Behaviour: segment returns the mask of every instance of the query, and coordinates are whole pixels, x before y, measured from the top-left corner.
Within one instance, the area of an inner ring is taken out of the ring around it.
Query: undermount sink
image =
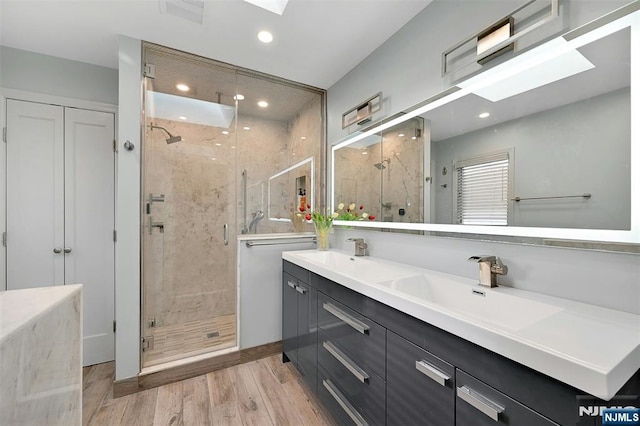
[[[442,307],[455,314],[481,322],[488,323],[512,331],[519,330],[562,311],[560,307],[531,300],[507,294],[496,288],[491,289],[471,284],[469,279],[441,274],[422,274],[395,279],[377,281],[377,285],[423,302]]]

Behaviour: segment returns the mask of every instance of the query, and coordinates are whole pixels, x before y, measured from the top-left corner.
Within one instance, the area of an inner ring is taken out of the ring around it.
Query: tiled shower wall
[[[236,287],[235,268],[236,238],[243,227],[242,170],[247,169],[247,226],[256,210],[265,210],[265,217],[257,226],[257,233],[292,232],[294,228],[290,222],[272,222],[266,217],[268,180],[270,176],[310,156],[315,156],[316,177],[318,176],[321,132],[321,101],[319,95],[317,100],[312,101],[289,123],[250,117],[240,117],[237,128],[237,137],[232,127],[228,136],[221,132],[225,129],[180,122],[154,119],[147,122],[145,140],[144,176],[145,200],[151,192],[155,195],[164,194],[166,201],[151,203],[150,214],[143,217],[146,233],[143,261],[145,301],[145,321],[155,318],[157,327],[203,320],[236,313]],[[151,130],[149,125],[152,120],[155,125],[165,127],[170,132],[183,138],[182,142],[166,145],[167,134],[158,129]],[[165,223],[163,234],[156,228],[149,234],[149,220]],[[289,198],[282,201],[292,208],[296,198],[293,178]],[[223,244],[223,226],[229,223],[229,244]],[[305,225],[306,230],[312,230],[311,225]]]
[[[238,128],[239,135],[238,170],[238,215],[239,229],[242,225],[242,191],[240,173],[243,169],[247,170],[247,226],[258,209],[265,211],[265,217],[257,224],[257,233],[272,233],[293,232],[294,228],[291,222],[271,221],[267,218],[268,188],[269,178],[281,171],[313,155],[315,168],[315,193],[319,194],[320,159],[322,130],[321,107],[321,100],[319,96],[308,104],[288,123],[263,120],[251,117],[240,117]],[[277,190],[278,201],[271,204],[281,203],[288,216],[294,212],[296,203],[295,178],[300,174],[292,171],[287,178],[290,189],[284,196]],[[312,225],[304,225],[303,230],[312,231]],[[241,130],[244,126],[251,127],[250,131]],[[277,193],[273,190],[272,195]]]
[[[389,130],[381,138],[382,142],[363,147],[352,148],[346,147],[337,150],[335,156],[335,202],[347,205],[354,203],[364,206],[363,211],[375,216],[377,220],[400,222],[423,222],[423,171],[424,143],[422,137],[413,138],[416,127],[422,130],[422,123],[416,119],[409,122]],[[400,209],[404,209],[404,215],[399,215]]]

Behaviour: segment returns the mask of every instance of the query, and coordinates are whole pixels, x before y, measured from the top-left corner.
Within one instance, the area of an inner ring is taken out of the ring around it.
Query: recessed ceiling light
[[[216,146],[220,146],[223,144],[219,143],[215,143]]]
[[[236,100],[240,101],[245,99],[244,95],[240,94],[238,94],[234,96],[234,100]]]
[[[228,135],[229,133],[229,131],[225,131],[227,130],[223,131],[222,132],[223,135]]]
[[[490,116],[490,113],[488,112],[484,112],[480,114],[477,116],[480,118],[486,118]]]
[[[261,100],[262,101],[258,101],[257,105],[260,107],[265,108],[269,106],[268,102]]]
[[[257,36],[260,41],[264,43],[269,43],[273,41],[273,36],[270,32],[266,31],[260,31]]]
[[[296,155],[295,151],[293,154],[292,152],[292,156],[295,156]]]
[[[183,83],[178,83],[177,85],[176,83],[176,88],[181,91],[185,92],[190,90],[190,87],[187,85]]]
[[[415,140],[418,138],[415,136],[414,136],[410,139]]]
[[[235,146],[231,146],[232,150],[233,149],[237,148]]]
[[[404,133],[400,133],[399,135],[398,133],[398,137],[403,137],[406,135]]]
[[[247,126],[245,126],[244,125],[243,130],[250,130],[251,128]]]
[[[299,139],[304,140],[306,140],[306,138],[307,137],[303,136]]]
[[[215,161],[216,159],[217,158],[213,157],[210,159]]]
[[[185,116],[179,116],[178,118],[181,120],[187,120],[187,117]]]
[[[368,152],[366,151],[361,152],[362,155],[368,155]]]

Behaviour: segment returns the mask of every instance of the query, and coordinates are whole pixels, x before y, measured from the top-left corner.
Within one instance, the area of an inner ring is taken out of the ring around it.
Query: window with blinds
[[[509,203],[509,152],[500,153],[461,161],[456,164],[457,176],[457,223],[469,225],[508,225]]]

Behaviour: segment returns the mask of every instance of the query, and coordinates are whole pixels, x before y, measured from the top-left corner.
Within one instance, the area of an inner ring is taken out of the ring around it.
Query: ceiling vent
[[[162,14],[170,15],[202,25],[204,21],[204,14],[205,4],[204,0],[160,0],[160,10]]]

